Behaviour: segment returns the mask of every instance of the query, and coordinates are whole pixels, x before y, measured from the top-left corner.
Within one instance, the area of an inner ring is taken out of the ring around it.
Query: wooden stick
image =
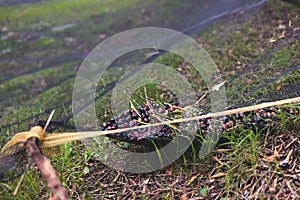
[[[48,200],[67,200],[69,199],[68,194],[66,188],[62,186],[57,174],[55,170],[52,166],[49,161],[41,152],[37,144],[38,144],[38,140],[36,137],[32,137],[27,140],[26,146],[26,150],[28,154],[37,166],[39,169],[42,175],[46,181],[49,189],[52,194],[52,197]]]

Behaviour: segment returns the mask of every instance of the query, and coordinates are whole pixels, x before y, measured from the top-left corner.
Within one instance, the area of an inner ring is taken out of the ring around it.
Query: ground
[[[216,149],[203,159],[190,157],[188,153],[169,166],[155,172],[142,174],[130,174],[112,170],[101,163],[79,142],[65,144],[61,146],[62,156],[51,158],[52,163],[73,199],[204,199],[300,199],[300,192],[299,115],[290,116],[282,114],[270,126],[261,131],[242,129],[237,129],[224,133]],[[79,1],[67,2],[61,7],[49,3],[41,4],[26,4],[14,7],[0,8],[1,33],[0,46],[1,66],[2,71],[0,81],[1,100],[0,121],[2,126],[0,138],[3,143],[11,136],[17,132],[28,130],[28,126],[36,119],[46,119],[53,106],[57,108],[54,120],[67,119],[72,126],[70,102],[74,77],[82,59],[92,48],[96,41],[101,41],[127,24],[138,27],[130,13],[134,13],[146,21],[156,15],[150,11],[155,10],[159,13],[176,12],[172,8],[165,10],[161,7],[173,5],[167,3],[159,5],[149,1],[148,5],[139,5],[133,0],[126,3],[127,9],[123,9],[125,4],[107,1],[111,9],[95,10],[92,1],[87,1],[85,10]],[[295,5],[273,0],[268,1],[256,10],[238,12],[224,16],[193,36],[205,49],[210,54],[226,81],[228,105],[258,97],[262,94],[300,81],[299,60],[300,10]],[[7,183],[0,183],[0,199],[46,199],[50,197],[46,184],[35,167],[30,167],[16,197],[11,195],[17,184],[18,180]],[[205,90],[202,77],[185,61],[171,54],[166,54],[154,62],[168,64],[181,73],[190,81],[197,94],[201,96]],[[107,99],[103,97],[97,101],[99,117],[104,115],[103,103]],[[71,9],[82,7],[80,15],[74,15]],[[189,6],[182,5],[183,13],[189,11]],[[51,14],[53,8],[62,15]],[[109,73],[119,77],[112,69]],[[50,20],[41,20],[48,16]],[[140,10],[143,6],[149,9]]]

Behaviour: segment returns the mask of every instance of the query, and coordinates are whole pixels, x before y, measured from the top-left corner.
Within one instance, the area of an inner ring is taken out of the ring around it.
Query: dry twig
[[[67,190],[62,186],[57,174],[55,170],[52,166],[49,161],[41,152],[37,144],[38,144],[38,139],[34,137],[28,139],[26,145],[26,149],[28,154],[34,162],[36,164],[47,183],[47,185],[53,196],[49,199],[54,200],[65,200],[69,199],[67,192]]]

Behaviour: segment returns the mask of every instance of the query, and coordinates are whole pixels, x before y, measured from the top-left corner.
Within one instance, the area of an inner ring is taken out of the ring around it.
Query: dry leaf
[[[120,175],[120,172],[117,172],[117,174],[115,178],[113,179],[112,183],[116,182],[118,179]]]
[[[287,32],[283,31],[279,36],[278,34],[278,39],[281,39],[285,37],[285,33]]]
[[[275,148],[274,153],[273,155],[264,157],[263,160],[269,162],[274,162],[276,158],[277,160],[279,158],[279,154],[277,150]]]
[[[172,175],[172,168],[168,168],[170,169],[167,169],[166,173],[170,176]]]
[[[188,181],[188,185],[190,185],[200,174],[201,173],[195,175]]]
[[[226,173],[224,173],[220,172],[220,173],[214,175],[209,178],[212,179],[223,177],[226,176]]]
[[[289,167],[292,160],[292,158],[293,150],[290,150],[287,156],[284,160],[280,162],[279,166],[284,168],[288,168]]]
[[[282,24],[281,23],[278,27],[278,29],[286,29],[286,26]]]
[[[150,178],[149,178],[145,180],[143,182],[144,186],[145,185],[149,183]]]
[[[146,194],[147,190],[147,185],[149,182],[150,178],[149,178],[145,180],[144,180],[142,185],[143,185],[142,193],[145,194]]]
[[[179,67],[177,68],[176,69],[176,70],[181,72],[182,70],[183,69]]]
[[[293,28],[293,32],[294,30],[295,32],[299,30],[300,30],[300,27],[297,27]]]
[[[277,41],[277,38],[276,40],[273,36],[269,41],[271,43],[273,43]]]
[[[180,200],[188,200],[189,198],[188,199],[188,194],[185,193],[180,196]]]
[[[216,157],[214,155],[212,158],[215,160],[222,166],[225,164]]]
[[[277,184],[277,180],[279,179],[276,178],[273,183],[269,189],[269,190],[271,193],[275,193],[276,192]]]
[[[212,91],[219,91],[222,86],[227,82],[225,81],[222,82],[218,84],[213,86]]]

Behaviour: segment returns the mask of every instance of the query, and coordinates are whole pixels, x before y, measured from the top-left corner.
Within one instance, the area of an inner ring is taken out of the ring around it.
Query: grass
[[[90,0],[83,2],[79,0],[72,1],[69,0],[65,1],[50,1],[44,2],[37,4],[25,4],[15,7],[1,8],[0,11],[2,13],[0,17],[0,21],[8,21],[11,27],[16,28],[25,28],[33,24],[40,25],[44,25],[48,26],[53,24],[57,25],[61,25],[73,19],[74,21],[94,15],[103,15],[107,13],[113,13],[118,12],[119,9],[126,7],[129,9],[137,2],[133,0],[125,4],[125,2],[119,2],[110,0],[100,1],[94,1]]]
[[[284,160],[289,151],[298,145],[299,137],[299,116],[292,117],[280,114],[272,127],[259,131],[239,128],[225,133],[217,148],[203,159],[198,160],[193,153],[191,158],[186,154],[173,164],[155,172],[146,174],[129,174],[112,170],[103,165],[79,142],[62,145],[60,151],[64,153],[58,157],[51,158],[51,162],[58,172],[62,182],[67,188],[72,199],[127,198],[138,198],[145,199],[161,197],[166,199],[191,198],[207,199],[272,198],[277,194],[272,192],[272,187],[284,199],[298,192],[297,183],[287,174],[297,171],[299,156],[295,156],[293,163],[296,167],[292,170],[288,171],[280,167],[280,161]],[[0,80],[1,102],[1,125],[21,120],[45,109],[70,101],[74,76],[81,62],[72,58],[65,63],[44,59],[58,56],[79,54],[83,51],[88,52],[99,39],[126,27],[126,23],[138,27],[140,22],[135,21],[130,13],[142,13],[141,8],[146,5],[160,13],[166,13],[168,17],[172,17],[172,13],[180,11],[180,8],[188,10],[188,6],[176,1],[180,6],[176,7],[170,2],[140,4],[133,0],[125,3],[113,1],[86,1],[84,6],[81,1],[48,1],[38,4],[27,4],[6,8],[0,8],[0,20],[7,28],[8,39],[0,40],[1,63],[4,75],[10,78],[4,82]],[[298,82],[300,77],[299,69],[287,74],[283,77],[273,80],[273,77],[299,64],[299,33],[296,28],[300,26],[296,16],[298,9],[288,4],[273,1],[269,1],[261,10],[251,15],[247,13],[226,17],[200,33],[196,38],[213,58],[227,83],[227,93],[229,106],[282,86]],[[36,169],[30,168],[16,198],[11,195],[18,180],[0,185],[0,195],[2,199],[46,199],[50,195],[45,183]],[[168,65],[177,70],[190,81],[197,94],[201,96],[206,90],[201,74],[181,58],[173,54],[166,54],[154,62]],[[28,129],[28,121],[2,130],[0,140],[5,140],[14,133]],[[110,96],[109,94],[95,101],[99,119],[106,113],[105,106]],[[113,68],[107,71],[107,77],[99,87],[119,78],[123,72],[115,73]],[[60,119],[72,112],[69,104],[56,112],[54,119]],[[150,84],[147,89],[149,96],[160,100],[159,92]],[[75,26],[53,32],[53,27],[57,28],[75,22]],[[280,153],[279,158],[271,159],[275,149]],[[144,95],[143,87],[134,92],[140,96]],[[23,58],[37,59],[34,62],[10,58]],[[269,86],[264,90],[255,90],[262,84]],[[23,75],[19,73],[33,69],[37,71]],[[41,29],[44,34],[40,36],[39,31],[25,32],[31,30]],[[9,105],[10,102],[19,102],[23,105]],[[19,29],[26,34],[22,35],[15,34]],[[43,114],[39,119],[46,119],[48,114]],[[136,107],[143,99],[136,99]],[[168,10],[162,9],[167,5],[172,8]],[[279,37],[285,30],[285,37]],[[2,52],[9,48],[11,52]],[[40,66],[49,66],[40,70]],[[79,8],[81,12],[73,12]],[[277,186],[272,185],[277,180]],[[148,16],[154,18],[154,14]],[[84,43],[81,38],[85,38]]]

